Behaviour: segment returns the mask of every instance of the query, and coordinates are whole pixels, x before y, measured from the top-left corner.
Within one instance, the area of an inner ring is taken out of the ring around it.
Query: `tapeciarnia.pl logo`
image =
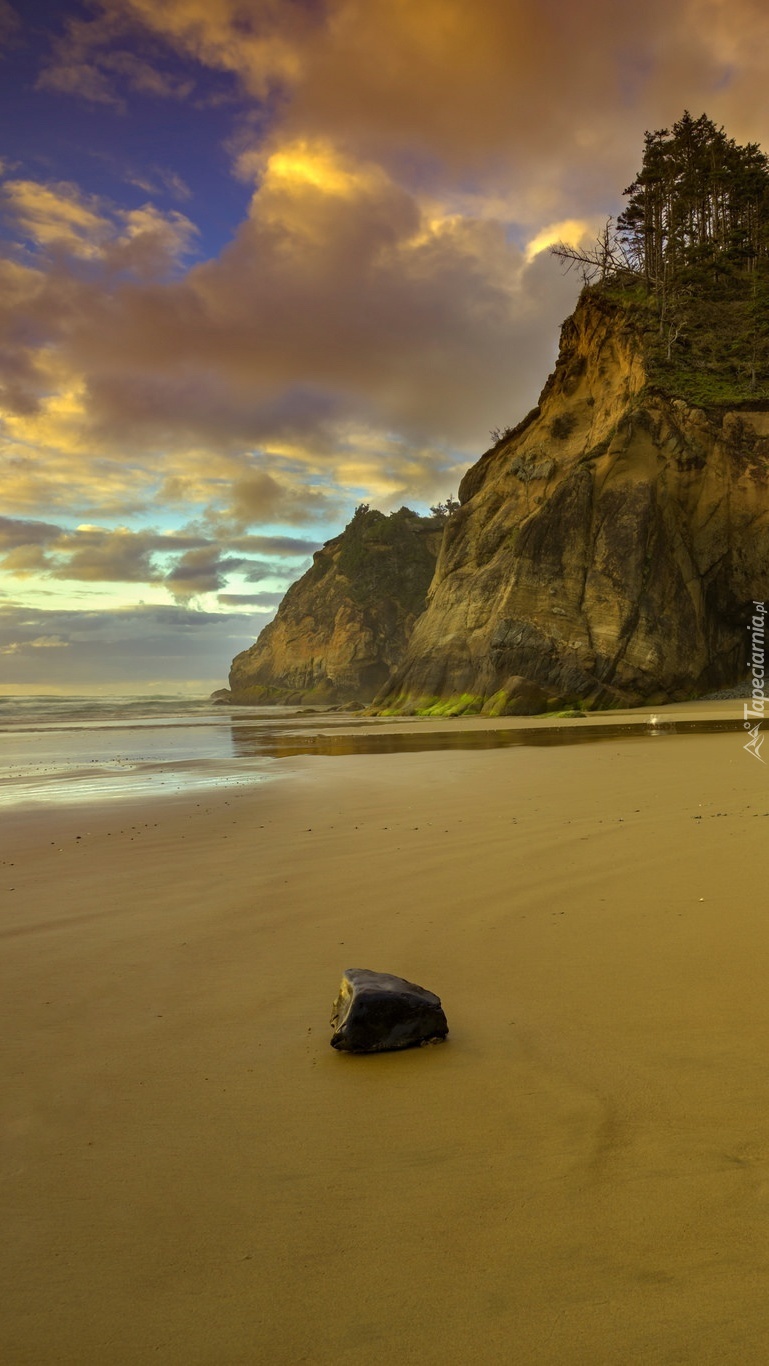
[[[750,668],[751,698],[750,703],[744,703],[744,728],[749,732],[751,739],[742,747],[761,762],[765,762],[760,753],[763,737],[759,728],[763,719],[766,699],[765,694],[765,624],[766,606],[764,602],[753,601],[753,606],[755,610],[747,629],[751,632],[751,649],[749,663]]]

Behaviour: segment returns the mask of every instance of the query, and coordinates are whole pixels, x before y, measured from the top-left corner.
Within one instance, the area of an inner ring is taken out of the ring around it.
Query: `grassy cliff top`
[[[769,290],[765,285],[744,278],[709,287],[693,284],[667,301],[647,292],[642,284],[605,283],[587,286],[582,296],[603,298],[621,308],[642,345],[650,385],[702,408],[765,407],[769,402]]]

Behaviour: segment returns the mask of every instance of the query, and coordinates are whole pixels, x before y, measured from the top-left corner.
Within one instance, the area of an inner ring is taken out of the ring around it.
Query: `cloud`
[[[179,211],[161,211],[149,202],[138,209],[119,209],[101,197],[84,195],[75,184],[67,182],[42,182],[14,179],[5,182],[0,193],[4,216],[27,244],[45,253],[100,263],[106,272],[128,272],[142,279],[151,279],[165,274],[192,251],[197,234],[196,226]]]
[[[172,45],[176,51],[207,67],[239,75],[251,95],[263,100],[275,91],[291,89],[300,79],[307,52],[323,32],[325,15],[323,7],[307,4],[300,0],[261,0],[258,5],[243,4],[241,0],[171,0],[161,12],[153,0],[110,0],[108,10],[129,15],[155,36]]]
[[[111,507],[144,496],[209,506],[213,520],[244,528],[278,520],[296,525],[345,514],[337,490],[400,504],[415,495],[444,496],[493,424],[515,419],[517,406],[529,405],[550,366],[556,330],[575,292],[549,261],[528,263],[501,223],[451,215],[405,191],[379,168],[306,141],[270,154],[248,217],[221,258],[193,267],[178,281],[95,288],[56,263],[28,273],[17,287],[39,320],[40,345],[28,350],[24,375],[13,375],[14,351],[5,381],[20,397],[5,418],[8,437],[18,450],[33,444],[51,454],[33,471],[21,458],[7,487],[14,507],[32,507],[36,497],[55,506],[59,496],[105,497]],[[92,249],[100,228],[89,220],[72,231]]]
[[[82,526],[72,531],[53,525],[18,519],[0,519],[0,561],[5,571],[18,577],[39,576],[82,582],[105,583],[150,583],[163,581],[165,571],[156,560],[159,555],[183,555],[191,547],[203,545],[200,537],[170,536],[150,531],[136,531],[126,528],[108,529],[92,526]]]
[[[54,557],[50,571],[53,577],[84,582],[124,582],[147,583],[157,579],[159,574],[153,563],[153,537],[123,529],[107,532],[95,528],[79,530],[72,534],[63,536],[53,545]]]
[[[5,56],[5,51],[14,44],[16,37],[21,25],[18,14],[12,5],[6,0],[0,0],[0,57]]]
[[[130,93],[162,99],[187,100],[195,88],[195,81],[191,74],[180,74],[163,64],[168,55],[164,45],[153,40],[147,25],[136,19],[127,5],[105,3],[93,6],[96,12],[91,18],[67,17],[62,34],[53,39],[49,55],[39,74],[37,87],[72,96],[87,102],[110,106],[122,114],[128,109],[126,95]]]
[[[241,537],[231,549],[197,534],[166,534],[151,530],[114,529],[85,525],[69,530],[53,524],[20,519],[0,518],[0,564],[7,575],[21,580],[31,578],[98,584],[128,583],[163,585],[177,601],[187,602],[201,594],[215,592],[224,587],[234,574],[251,583],[293,575],[293,569],[280,565],[280,556],[303,560],[307,553],[306,546],[315,544],[277,538]],[[279,561],[254,557],[254,549],[273,554],[272,545]]]
[[[129,87],[138,93],[157,97],[184,100],[192,93],[195,83],[191,78],[181,78],[172,73],[161,69],[130,51],[120,50],[104,53],[100,60],[102,72],[115,74],[124,78]]]
[[[57,636],[40,636],[19,641],[12,641],[0,646],[0,654],[5,655],[22,654],[29,650],[59,648],[68,648],[69,642]]]
[[[279,144],[308,137],[323,138],[357,158],[371,160],[407,184],[504,201],[520,220],[537,226],[579,212],[600,213],[607,190],[623,187],[644,126],[657,126],[679,115],[685,103],[732,123],[737,137],[763,137],[769,122],[762,99],[769,14],[761,0],[684,0],[672,7],[663,0],[645,0],[642,10],[603,0],[572,7],[533,0],[425,0],[416,5],[336,0],[317,5],[297,0],[205,0],[94,0],[92,17],[68,19],[42,78],[48,85],[95,101],[122,102],[115,84],[163,97],[188,98],[187,82],[203,73],[223,73],[239,85],[242,101],[271,102],[272,126]]]
[[[217,592],[225,586],[232,575],[238,575],[248,583],[257,583],[269,580],[282,580],[284,585],[281,592],[248,596],[249,601],[277,605],[292,578],[299,576],[295,571],[269,561],[231,553],[212,543],[186,552],[179,557],[164,577],[163,584],[178,601],[185,603],[204,594]],[[228,601],[228,595],[219,593],[219,602]],[[239,602],[243,595],[230,595],[234,602]]]
[[[251,562],[239,557],[223,555],[217,546],[209,545],[187,551],[180,556],[165,577],[164,582],[172,594],[182,603],[200,595],[217,591],[224,586],[229,575],[248,566]]]
[[[255,470],[233,480],[229,495],[229,504],[221,514],[215,512],[211,515],[219,522],[223,520],[231,523],[235,528],[243,530],[252,525],[277,521],[287,523],[305,524],[315,516],[325,516],[327,499],[323,492],[288,486],[264,470]]]
[[[122,171],[122,177],[128,184],[132,184],[153,196],[166,192],[179,201],[189,201],[192,197],[192,191],[182,176],[169,167],[151,165],[141,169],[130,167]]]
[[[0,516],[0,551],[28,545],[44,545],[56,540],[62,535],[62,530],[58,525],[37,521],[16,519]]]
[[[121,38],[130,26],[115,6],[111,13],[104,5],[99,13],[92,19],[67,18],[63,33],[53,40],[50,55],[40,70],[37,84],[40,89],[51,90],[97,104],[110,105],[121,111],[125,112],[125,102],[116,92],[114,84],[101,68],[99,60],[102,48],[107,48]]]
[[[179,682],[190,679],[225,681],[233,654],[249,646],[268,615],[268,608],[212,613],[175,606],[142,606],[119,610],[47,610],[0,604],[0,653],[3,657],[3,682],[5,686],[36,687],[45,692],[53,683],[72,688],[91,688],[121,682],[132,684],[151,678]]]
[[[513,423],[534,401],[553,359],[559,324],[574,302],[576,281],[563,278],[546,249],[555,238],[582,241],[615,209],[640,160],[643,129],[704,107],[740,138],[767,138],[762,42],[769,39],[769,12],[756,0],[683,0],[679,7],[648,0],[643,13],[607,0],[571,7],[531,0],[426,0],[418,5],[392,3],[212,0],[95,0],[89,18],[69,19],[42,78],[49,87],[125,109],[128,97],[199,101],[238,89],[230,148],[234,172],[253,187],[248,213],[217,258],[189,261],[197,239],[190,219],[148,204],[129,210],[66,181],[37,181],[15,169],[4,190],[6,210],[24,247],[2,266],[0,282],[0,366],[4,510],[36,520],[159,521],[158,507],[200,532],[201,544],[170,547],[112,528],[95,541],[29,539],[7,547],[15,573],[81,576],[79,582],[165,583],[170,592],[217,591],[251,571],[237,559],[276,555],[274,529],[296,527],[299,545],[343,522],[358,500],[390,507],[445,498],[495,427]],[[153,163],[131,173],[149,196],[176,183]]]
[[[231,538],[230,544],[233,549],[277,557],[304,557],[314,554],[321,546],[320,542],[312,540],[305,540],[293,537],[275,536],[248,535]]]
[[[279,593],[260,592],[251,594],[218,593],[218,601],[224,605],[235,607],[243,607],[251,605],[257,608],[267,610],[277,607],[282,599],[283,594]]]
[[[184,215],[177,211],[161,211],[150,202],[137,209],[119,211],[121,230],[113,239],[104,255],[106,269],[119,272],[126,271],[139,278],[148,280],[165,275],[194,250],[198,233],[196,226]]]
[[[555,245],[562,243],[577,248],[593,243],[603,224],[599,220],[588,221],[581,219],[567,219],[545,225],[527,242],[525,252],[526,260],[530,262],[538,255]]]
[[[90,258],[100,255],[112,229],[111,222],[99,211],[97,198],[83,196],[76,186],[65,182],[49,185],[27,180],[12,180],[5,183],[2,191],[6,216],[12,220],[20,232],[35,245],[44,248],[64,251],[74,256]]]
[[[642,12],[611,0],[591,0],[581,7],[530,0],[421,0],[419,5],[338,0],[315,6],[296,0],[264,0],[256,6],[237,0],[165,0],[100,0],[93,19],[72,22],[54,61],[95,73],[94,98],[104,98],[104,54],[121,44],[123,33],[198,70],[225,73],[237,81],[245,98],[272,102],[278,140],[319,136],[414,183],[506,199],[522,221],[538,225],[573,213],[576,199],[582,212],[598,213],[608,185],[626,183],[628,154],[638,147],[642,125],[656,126],[679,115],[684,104],[705,106],[718,117],[767,120],[762,111],[764,41],[769,35],[769,16],[760,0],[686,0],[673,8],[662,0],[645,0]]]

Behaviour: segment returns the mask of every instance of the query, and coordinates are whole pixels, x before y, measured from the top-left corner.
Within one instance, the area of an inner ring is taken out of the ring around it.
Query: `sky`
[[[704,111],[738,140],[769,144],[769,6],[752,0],[382,0],[0,0],[0,463],[0,691],[206,691],[225,684],[231,658],[254,640],[316,548],[340,531],[360,501],[389,512],[405,504],[422,512],[457,489],[462,473],[490,445],[490,430],[517,422],[534,403],[555,358],[560,323],[573,307],[579,283],[547,251],[553,241],[588,242],[613,213],[640,165],[643,132]]]

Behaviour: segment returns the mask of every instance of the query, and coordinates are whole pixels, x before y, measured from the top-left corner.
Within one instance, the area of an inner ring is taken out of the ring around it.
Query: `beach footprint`
[[[742,1172],[746,1184],[751,1188],[754,1198],[764,1201],[769,1199],[769,1139],[756,1137],[732,1143],[721,1155],[724,1169]]]

